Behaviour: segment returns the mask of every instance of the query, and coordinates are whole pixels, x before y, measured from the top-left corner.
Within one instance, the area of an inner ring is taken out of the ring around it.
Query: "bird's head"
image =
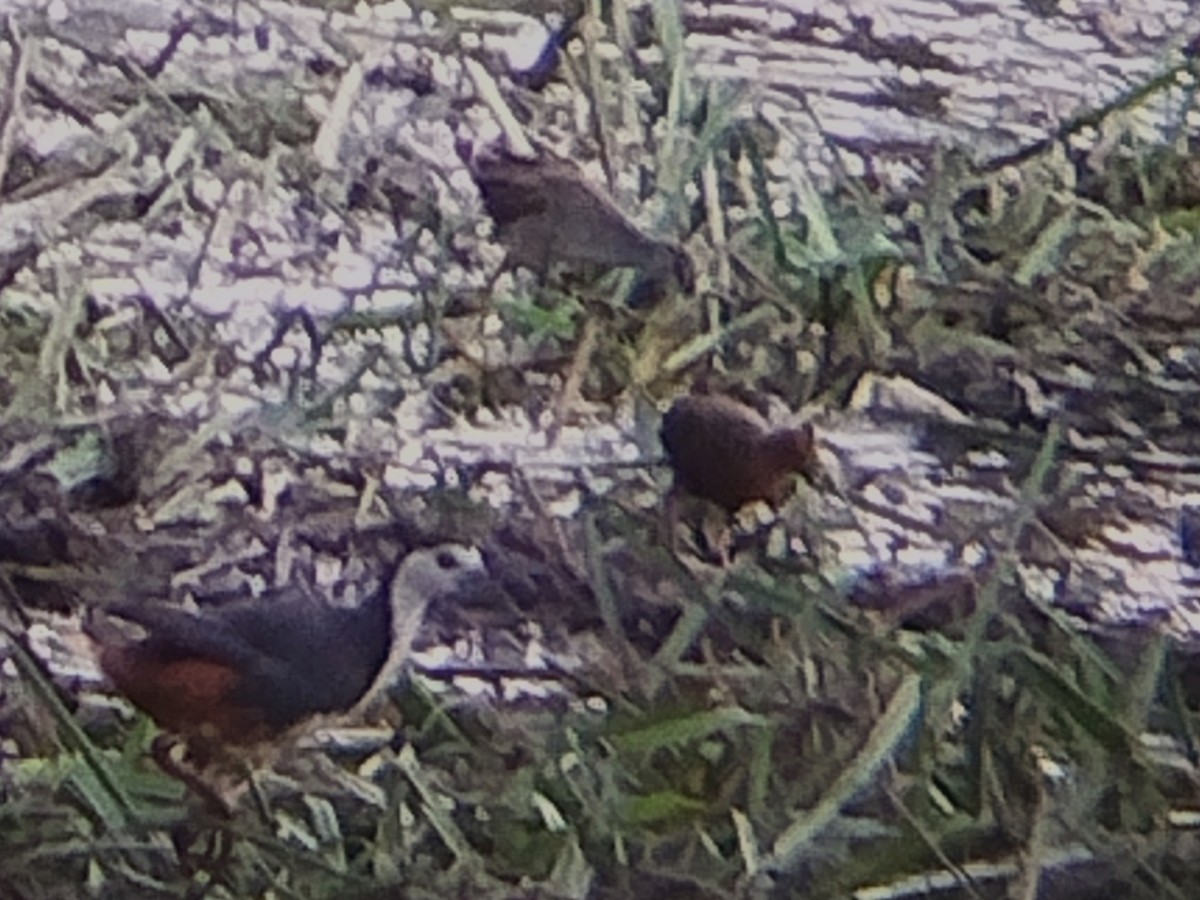
[[[814,431],[811,423],[806,423],[800,427],[776,430],[766,439],[771,460],[780,473],[791,472],[799,474],[812,485],[820,470],[820,466],[815,445]]]
[[[441,596],[452,593],[473,577],[487,572],[479,549],[455,543],[447,543],[432,547],[415,550],[405,557],[398,569],[393,587],[393,596],[400,592],[409,598],[419,599],[427,602]]]

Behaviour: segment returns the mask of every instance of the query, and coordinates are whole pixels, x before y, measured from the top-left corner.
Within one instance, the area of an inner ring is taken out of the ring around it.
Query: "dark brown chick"
[[[651,237],[642,231],[599,190],[591,185],[575,164],[545,154],[538,160],[526,160],[498,150],[472,159],[471,172],[480,190],[487,211],[497,225],[497,238],[507,249],[506,267],[523,266],[544,279],[553,264],[560,263],[570,268],[635,268],[642,276],[634,294],[660,296],[674,286],[690,294],[694,289],[694,270],[689,256],[676,244]]]
[[[669,535],[673,542],[677,494],[683,492],[712,501],[731,515],[748,503],[759,499],[777,507],[790,491],[792,474],[799,474],[811,480],[818,470],[812,425],[808,423],[798,428],[774,429],[753,409],[729,397],[717,395],[694,395],[678,399],[664,417],[661,430],[661,439],[674,475],[674,482],[667,506]]]

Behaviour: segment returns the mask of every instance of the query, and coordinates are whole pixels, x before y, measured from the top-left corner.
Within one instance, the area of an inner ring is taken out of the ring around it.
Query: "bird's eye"
[[[439,568],[443,570],[457,569],[458,561],[454,553],[447,551],[442,551],[437,554],[436,558],[436,562]]]

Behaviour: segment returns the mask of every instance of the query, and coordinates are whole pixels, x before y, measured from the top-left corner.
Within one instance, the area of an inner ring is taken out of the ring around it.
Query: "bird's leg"
[[[735,544],[735,530],[731,515],[727,515],[722,518],[715,536],[709,543],[716,556],[716,562],[722,568],[728,568],[732,561],[732,554]]]
[[[693,527],[696,555],[705,560],[726,567],[730,564],[733,544],[733,529],[728,517],[723,517],[714,529],[711,504],[703,500],[699,520]],[[672,555],[678,557],[680,552],[678,536],[681,500],[691,495],[677,483],[672,485],[664,502],[664,512],[660,525],[660,539]]]
[[[673,484],[665,498],[663,513],[659,524],[660,532],[659,536],[660,542],[666,546],[672,555],[678,555],[678,548],[677,533],[679,513],[679,498],[682,490],[678,484]]]
[[[208,761],[207,753],[196,748],[200,761],[187,759],[193,750],[177,737],[162,733],[153,740],[151,747],[152,758],[165,774],[178,780],[199,797],[211,811],[223,818],[233,818],[233,806],[220,790],[201,775],[200,770]],[[179,759],[179,751],[183,752],[183,757]]]
[[[590,364],[595,348],[598,329],[594,318],[589,317],[585,323],[583,333],[575,351],[562,388],[554,404],[552,419],[547,435],[547,445],[553,447],[569,413],[580,397],[582,382]]]

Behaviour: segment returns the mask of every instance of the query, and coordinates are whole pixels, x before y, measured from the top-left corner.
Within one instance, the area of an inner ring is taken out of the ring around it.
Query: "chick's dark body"
[[[777,506],[789,492],[791,473],[810,475],[816,465],[811,425],[796,429],[773,430],[755,411],[730,398],[717,395],[695,395],[678,399],[663,418],[661,438],[670,464],[674,472],[676,488],[711,501],[732,513],[748,503],[759,499]]]
[[[605,196],[589,184],[578,168],[568,161],[549,157],[531,161],[504,154],[480,157],[471,167],[488,213],[496,223],[496,235],[507,251],[506,266],[527,268],[544,278],[555,262],[571,267],[634,268],[658,291],[664,290],[673,282],[689,294],[694,288],[694,274],[691,261],[680,246],[646,235]]]

